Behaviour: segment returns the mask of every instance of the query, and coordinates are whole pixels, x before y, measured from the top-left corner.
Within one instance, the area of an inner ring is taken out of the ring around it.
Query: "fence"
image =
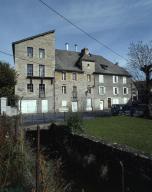
[[[41,124],[53,122],[62,122],[66,120],[69,114],[68,112],[59,112],[57,113],[43,113],[27,114],[22,114],[22,121],[24,125],[28,125]],[[90,119],[98,117],[107,116],[111,116],[111,112],[107,110],[108,111],[100,111],[82,112],[78,112],[83,119]]]

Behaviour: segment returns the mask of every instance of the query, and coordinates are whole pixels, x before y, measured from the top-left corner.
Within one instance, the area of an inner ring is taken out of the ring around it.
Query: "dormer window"
[[[100,64],[100,67],[105,70],[107,70],[107,67],[109,66],[102,64]]]

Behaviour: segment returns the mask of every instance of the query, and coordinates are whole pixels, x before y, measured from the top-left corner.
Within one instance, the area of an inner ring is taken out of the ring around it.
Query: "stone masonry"
[[[66,50],[59,50],[55,49],[55,31],[50,31],[48,32],[33,36],[13,43],[13,51],[17,74],[19,74],[17,84],[15,88],[15,94],[20,96],[20,102],[21,104],[20,109],[22,113],[40,113],[49,112],[80,111],[93,111],[102,110],[110,108],[112,104],[125,104],[132,99],[132,88],[133,84],[130,75],[124,69],[100,56],[96,56],[89,53],[89,50],[85,48],[80,53]],[[33,72],[32,76],[28,77],[27,72],[27,64],[33,64]],[[45,84],[45,95],[41,98],[39,84]],[[33,55],[30,59],[27,53],[27,48],[32,47],[33,51]],[[45,73],[43,77],[40,76],[40,65],[44,65],[45,69]],[[45,49],[45,57],[40,59],[39,53],[39,49]],[[33,91],[28,91],[27,84],[33,84]],[[117,94],[114,93],[115,86]],[[117,81],[114,82],[115,75]]]

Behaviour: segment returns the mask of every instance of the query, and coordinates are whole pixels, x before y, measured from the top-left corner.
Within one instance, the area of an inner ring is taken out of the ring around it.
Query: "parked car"
[[[111,112],[113,116],[114,115],[124,114],[126,109],[126,105],[120,104],[113,104],[111,108]]]

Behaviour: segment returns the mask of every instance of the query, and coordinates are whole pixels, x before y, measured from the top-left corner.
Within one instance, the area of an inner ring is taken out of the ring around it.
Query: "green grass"
[[[85,120],[84,123],[85,129],[85,133],[91,136],[94,136],[98,138],[103,139],[106,141],[114,143],[124,144],[147,153],[152,153],[152,120],[149,120],[140,118],[121,116],[116,116],[114,117],[106,117],[98,118],[90,120]]]

